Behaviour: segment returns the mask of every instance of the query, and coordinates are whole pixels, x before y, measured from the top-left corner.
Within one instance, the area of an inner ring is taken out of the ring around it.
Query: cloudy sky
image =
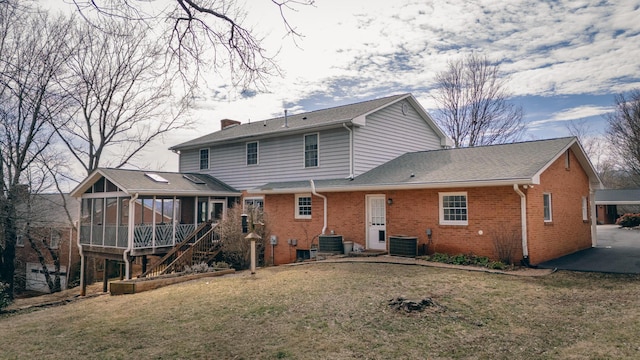
[[[448,60],[457,59],[471,51],[484,55],[499,63],[514,96],[513,101],[523,107],[528,126],[526,139],[540,139],[568,135],[565,125],[570,120],[585,119],[594,131],[603,133],[606,121],[601,116],[611,110],[614,95],[640,86],[640,0],[554,1],[516,0],[505,1],[415,0],[382,1],[378,0],[317,0],[314,7],[298,7],[296,12],[287,13],[288,20],[304,36],[295,43],[284,37],[283,25],[274,5],[268,0],[249,0],[244,6],[248,13],[246,22],[265,36],[265,48],[275,54],[283,76],[270,79],[267,92],[244,92],[229,86],[214,74],[208,75],[208,89],[203,92],[194,112],[198,125],[195,129],[173,134],[149,150],[155,156],[147,164],[172,171],[177,170],[177,156],[167,151],[167,147],[219,129],[219,119],[230,118],[244,122],[261,120],[282,115],[285,106],[292,114],[406,92],[412,93],[427,110],[435,108],[430,93],[434,90],[434,75],[444,69]]]

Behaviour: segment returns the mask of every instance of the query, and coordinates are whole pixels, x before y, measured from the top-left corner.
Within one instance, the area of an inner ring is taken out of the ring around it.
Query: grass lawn
[[[315,263],[296,267],[285,266],[260,269],[254,277],[245,272],[231,276],[197,280],[134,295],[97,297],[74,302],[68,305],[0,316],[0,358],[74,359],[79,358],[147,358],[162,359],[185,358],[234,359],[451,359],[635,359],[640,358],[640,276],[561,272],[535,278],[391,264]],[[440,306],[417,313],[405,314],[392,309],[387,302],[398,295],[417,300],[430,296]]]

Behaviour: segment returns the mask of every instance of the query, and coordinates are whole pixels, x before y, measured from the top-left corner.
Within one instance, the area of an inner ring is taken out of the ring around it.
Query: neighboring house
[[[615,224],[618,218],[625,213],[630,212],[640,212],[640,189],[604,189],[596,191],[595,198],[597,214],[597,220],[599,224]]]
[[[105,271],[108,272],[109,260],[125,263],[125,277],[131,278],[133,261],[140,259],[143,270],[146,266],[147,256],[162,256],[188,236],[201,224],[208,220],[222,217],[228,207],[239,201],[241,193],[210,176],[203,174],[190,174],[99,168],[90,175],[72,191],[71,195],[81,200],[81,210],[79,216],[79,233],[78,240],[82,262],[86,264],[86,256],[104,260]]]
[[[20,286],[26,291],[50,292],[43,267],[39,257],[42,256],[46,267],[52,278],[59,274],[60,278],[61,289],[66,289],[68,282],[78,275],[72,272],[78,270],[79,256],[76,240],[76,233],[71,219],[75,218],[79,208],[79,202],[67,194],[36,194],[29,197],[30,203],[21,205],[19,209],[21,215],[19,216],[20,228],[16,245],[16,267]],[[60,264],[59,272],[57,273],[51,253],[58,257]],[[35,250],[26,236],[31,237],[37,250]]]

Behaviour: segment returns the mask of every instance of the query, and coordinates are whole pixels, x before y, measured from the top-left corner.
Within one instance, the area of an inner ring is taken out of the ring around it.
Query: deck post
[[[103,292],[107,292],[108,288],[108,280],[109,264],[109,260],[105,258],[104,260],[103,273]]]
[[[82,255],[81,258],[81,264],[80,268],[81,272],[80,277],[80,286],[81,290],[80,295],[82,296],[86,296],[86,275],[87,271],[86,267],[86,256]]]
[[[145,273],[147,269],[147,266],[148,260],[146,255],[143,255],[142,258],[142,273]]]

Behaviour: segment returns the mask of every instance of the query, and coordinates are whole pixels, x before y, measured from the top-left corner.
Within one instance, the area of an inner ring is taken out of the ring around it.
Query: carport
[[[598,224],[615,224],[616,220],[622,214],[618,214],[618,206],[638,206],[640,209],[640,189],[605,189],[603,190],[596,190],[595,194],[596,214]]]
[[[640,274],[640,228],[622,228],[616,225],[597,225],[597,232],[598,237],[597,246],[592,248],[583,250],[560,258],[548,261],[539,265],[540,268],[556,269],[563,270],[593,272],[633,274]]]

